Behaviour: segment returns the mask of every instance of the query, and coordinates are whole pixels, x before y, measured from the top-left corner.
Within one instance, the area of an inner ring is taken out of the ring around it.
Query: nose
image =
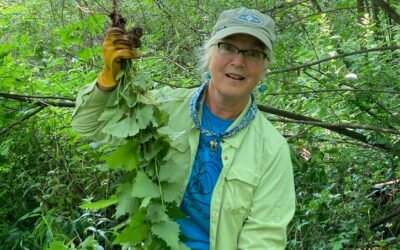
[[[245,58],[243,52],[239,51],[238,53],[232,56],[231,64],[232,64],[233,66],[240,67],[244,66],[245,62]]]

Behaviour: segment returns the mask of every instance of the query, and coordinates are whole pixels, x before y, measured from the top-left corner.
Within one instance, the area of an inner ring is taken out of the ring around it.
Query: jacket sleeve
[[[76,99],[76,105],[75,110],[72,116],[72,120],[71,124],[73,129],[79,134],[99,142],[117,145],[122,143],[122,140],[119,138],[113,137],[109,135],[101,132],[104,126],[105,126],[104,122],[98,121],[105,108],[108,101],[114,93],[116,91],[105,92],[98,89],[95,82],[82,88],[79,92]]]
[[[259,184],[256,188],[254,193],[253,202],[248,215],[244,224],[239,238],[238,249],[247,250],[265,250],[270,249],[272,250],[285,249],[287,239],[286,236],[286,229],[294,214],[295,208],[295,193],[292,166],[291,164],[289,148],[285,141],[267,160],[267,169],[261,179]]]

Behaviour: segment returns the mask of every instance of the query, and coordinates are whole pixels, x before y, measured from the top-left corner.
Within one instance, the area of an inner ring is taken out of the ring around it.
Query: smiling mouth
[[[235,80],[244,80],[245,78],[239,75],[231,74],[226,74],[226,76]]]

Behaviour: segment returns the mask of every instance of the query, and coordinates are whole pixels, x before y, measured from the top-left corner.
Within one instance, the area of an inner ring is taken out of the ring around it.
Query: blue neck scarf
[[[251,105],[245,116],[238,125],[233,128],[222,133],[215,133],[209,130],[202,128],[199,117],[200,106],[202,98],[211,78],[209,76],[206,81],[199,87],[193,96],[191,100],[190,106],[191,110],[191,117],[194,123],[196,128],[203,134],[219,138],[226,138],[230,137],[234,135],[242,129],[248,126],[255,117],[256,113],[258,109],[256,104],[254,95],[251,93]]]

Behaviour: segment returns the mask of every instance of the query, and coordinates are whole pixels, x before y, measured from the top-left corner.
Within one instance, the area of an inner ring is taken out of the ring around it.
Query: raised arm
[[[118,84],[118,77],[122,68],[121,64],[123,60],[128,60],[140,58],[140,54],[136,51],[134,41],[120,28],[113,27],[108,30],[102,46],[103,50],[103,60],[104,64],[103,69],[99,75],[96,82],[89,85],[80,90],[77,96],[76,107],[75,111],[72,117],[72,126],[79,134],[90,137],[94,140],[111,143],[116,143],[120,140],[116,138],[111,138],[101,132],[101,131],[105,124],[99,120],[99,118],[103,112],[107,103],[114,93],[114,90]]]

